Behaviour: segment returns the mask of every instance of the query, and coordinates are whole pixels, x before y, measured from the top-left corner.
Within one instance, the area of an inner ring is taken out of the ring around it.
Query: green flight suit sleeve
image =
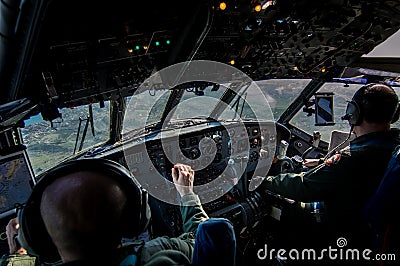
[[[308,202],[315,201],[320,201],[329,197],[335,193],[338,186],[346,185],[346,179],[348,176],[353,174],[351,165],[352,161],[349,157],[343,154],[338,161],[331,164],[324,163],[306,172],[297,174],[291,173],[280,174],[276,176],[268,176],[261,185],[262,189],[271,191],[284,197],[298,201]]]
[[[208,219],[208,216],[203,209],[200,202],[198,195],[194,194],[186,194],[181,199],[181,205],[180,210],[182,215],[183,225],[184,232],[187,233],[191,232],[195,233],[200,223]]]
[[[180,209],[182,217],[184,233],[177,237],[159,237],[146,242],[141,251],[140,257],[141,265],[145,264],[147,262],[155,259],[155,256],[168,256],[168,250],[179,251],[191,261],[193,252],[196,231],[200,223],[208,219],[208,217],[201,205],[199,197],[194,194],[186,194],[181,199],[181,205]],[[159,251],[167,251],[161,253]],[[173,255],[171,251],[171,253],[171,258]]]

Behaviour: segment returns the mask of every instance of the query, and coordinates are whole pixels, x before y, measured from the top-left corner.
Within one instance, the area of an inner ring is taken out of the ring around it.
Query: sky
[[[395,56],[400,57],[400,30],[391,36],[384,42],[379,45],[366,56],[381,57],[386,57]]]

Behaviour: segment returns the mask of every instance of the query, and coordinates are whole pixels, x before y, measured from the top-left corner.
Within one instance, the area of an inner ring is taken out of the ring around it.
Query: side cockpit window
[[[105,106],[101,108],[98,104],[92,104],[91,111],[89,111],[89,105],[80,106],[72,108],[64,108],[59,110],[63,118],[54,120],[51,122],[43,120],[40,114],[32,117],[25,121],[25,127],[20,130],[32,165],[33,170],[36,175],[56,165],[61,161],[83,150],[87,150],[105,142],[109,139],[110,113],[109,102],[105,102]],[[92,112],[92,117],[89,116]]]

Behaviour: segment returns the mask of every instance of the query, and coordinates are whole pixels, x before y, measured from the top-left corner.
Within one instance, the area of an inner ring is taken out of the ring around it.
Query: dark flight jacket
[[[393,129],[387,132],[376,132],[360,136],[350,142],[350,145],[328,159],[322,164],[306,172],[298,174],[289,173],[272,176],[267,177],[261,185],[261,189],[272,191],[284,197],[303,202],[325,202],[327,219],[332,237],[355,237],[355,233],[360,230],[361,214],[368,200],[376,190],[385,171],[392,153],[396,146],[400,144],[400,130]]]

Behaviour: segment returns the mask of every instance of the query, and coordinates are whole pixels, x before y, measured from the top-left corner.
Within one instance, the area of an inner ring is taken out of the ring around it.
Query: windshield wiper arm
[[[247,91],[244,96],[244,98],[242,104],[239,118],[242,118],[243,110],[244,110],[244,106],[246,102],[247,95]],[[236,111],[235,113],[235,119],[236,117]]]
[[[84,129],[82,134],[82,138],[79,147],[78,152],[82,150],[83,149],[83,145],[85,140],[88,129],[89,124],[91,124],[91,129],[93,136],[95,136],[94,127],[93,116],[93,112],[92,107],[93,106],[89,105],[89,114],[86,119],[79,117],[79,122],[77,134],[75,144],[74,150],[73,154],[75,154],[79,138],[81,126],[83,121],[86,121]]]
[[[78,152],[82,150],[84,140],[86,136],[86,132],[88,127],[89,120],[88,118],[84,119],[80,117],[79,118],[79,122],[77,134],[75,144],[74,150],[73,154],[76,154],[77,145],[79,140],[80,133],[82,122],[82,121],[86,121],[85,127],[84,130],[81,141],[78,151]]]

